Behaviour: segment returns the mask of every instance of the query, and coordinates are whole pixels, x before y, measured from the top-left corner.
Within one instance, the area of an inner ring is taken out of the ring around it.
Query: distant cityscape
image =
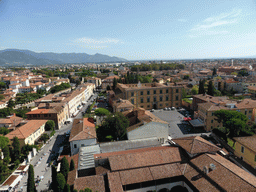
[[[256,165],[256,78],[256,59],[250,58],[175,60],[128,61],[120,58],[98,55],[94,62],[71,63],[67,56],[58,57],[58,63],[55,57],[34,55],[27,51],[2,51],[0,74],[0,145],[1,154],[0,163],[0,176],[1,184],[0,191],[90,191],[106,192],[139,191],[143,192],[154,191],[165,192],[227,191],[256,191],[255,169]],[[65,57],[69,62],[65,63]]]

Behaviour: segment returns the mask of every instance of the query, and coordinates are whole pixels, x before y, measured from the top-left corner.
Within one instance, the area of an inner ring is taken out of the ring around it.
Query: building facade
[[[117,97],[128,100],[136,107],[140,107],[146,109],[161,109],[167,107],[180,107],[182,103],[182,86],[176,86],[173,84],[166,84],[168,85],[157,83],[149,83],[127,84],[119,84],[118,82],[117,87],[120,91],[116,96]]]

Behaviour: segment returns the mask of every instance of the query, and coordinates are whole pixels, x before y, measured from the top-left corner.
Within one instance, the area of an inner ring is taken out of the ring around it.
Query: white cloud
[[[107,44],[114,44],[121,43],[121,41],[119,39],[109,38],[94,39],[92,38],[82,37],[84,38],[79,38],[75,40],[74,41],[74,42],[79,43],[91,45]]]
[[[190,30],[191,32],[206,31],[206,35],[211,34],[211,32],[208,31],[208,30],[222,26],[233,24],[238,22],[240,15],[241,17],[242,10],[238,9],[233,9],[231,12],[225,13],[220,14],[216,16],[207,18]],[[222,32],[218,33],[218,31],[214,31],[216,32],[215,35],[220,34],[222,34]],[[212,35],[214,35],[214,33],[212,33]]]

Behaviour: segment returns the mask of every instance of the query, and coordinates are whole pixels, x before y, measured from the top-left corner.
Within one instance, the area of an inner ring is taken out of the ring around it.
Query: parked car
[[[184,117],[184,121],[191,121],[192,120],[191,117]]]
[[[171,110],[175,110],[175,107],[171,107]]]
[[[151,108],[151,112],[154,112],[156,110],[152,109]]]

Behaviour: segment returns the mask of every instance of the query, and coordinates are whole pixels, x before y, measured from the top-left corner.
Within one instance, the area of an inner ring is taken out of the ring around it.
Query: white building
[[[71,151],[71,156],[72,156],[78,153],[80,148],[82,147],[96,145],[97,141],[96,131],[94,121],[93,123],[93,119],[85,118],[81,119],[74,119],[73,125],[71,131],[69,139]]]

